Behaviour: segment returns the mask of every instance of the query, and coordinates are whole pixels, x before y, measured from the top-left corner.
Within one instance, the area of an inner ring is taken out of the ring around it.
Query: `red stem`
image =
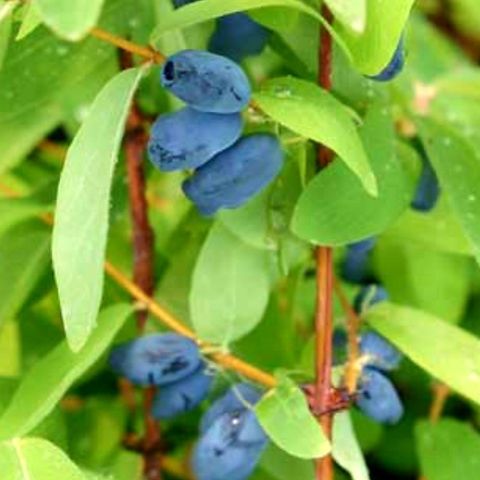
[[[317,280],[315,324],[316,338],[316,371],[314,401],[315,412],[328,412],[331,390],[332,352],[333,321],[332,314],[333,288],[333,250],[329,247],[320,246],[316,250]],[[320,31],[319,63],[318,68],[318,84],[326,90],[330,90],[332,86],[332,38],[328,31],[322,27]],[[316,480],[333,480],[333,462],[331,454],[316,461]],[[320,169],[326,167],[332,160],[332,152],[324,146],[318,145],[318,163]],[[323,413],[320,417],[320,421],[327,437],[331,439],[333,415],[332,413]],[[332,16],[329,10],[324,6],[322,10],[323,16],[331,23]]]
[[[154,292],[154,234],[149,222],[148,213],[148,204],[146,196],[146,184],[144,170],[144,154],[148,138],[143,127],[143,118],[134,101],[127,122],[127,131],[124,144],[124,148],[126,160],[129,198],[133,235],[133,275],[134,283],[151,298]],[[148,388],[144,390],[143,402],[144,422],[145,430],[142,445],[144,460],[144,472],[146,480],[161,480],[161,438],[159,426],[151,414],[154,394],[154,388]],[[149,311],[145,308],[137,311],[137,330],[139,335],[143,334]],[[123,67],[128,69],[132,64],[132,55],[124,52],[121,58]]]

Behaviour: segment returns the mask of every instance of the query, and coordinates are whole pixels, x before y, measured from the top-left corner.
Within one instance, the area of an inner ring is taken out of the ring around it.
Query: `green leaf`
[[[58,192],[52,248],[54,268],[64,324],[68,342],[73,351],[77,351],[84,345],[94,327],[102,296],[103,286],[103,265],[105,257],[110,201],[110,192],[114,168],[116,163],[131,100],[144,70],[140,69],[130,69],[120,73],[107,84],[96,98],[89,114],[70,146],[62,173]]]
[[[326,0],[326,3],[338,21],[347,28],[351,29],[353,33],[360,34],[364,32],[366,25],[366,20],[367,0]]]
[[[417,122],[420,128],[420,135],[430,160],[439,178],[441,186],[447,195],[452,209],[463,228],[473,248],[476,259],[480,264],[480,197],[478,187],[480,183],[480,158],[473,146],[453,130],[432,120],[419,120]]]
[[[419,423],[416,428],[415,435],[422,474],[429,480],[450,480],[454,479],[469,480],[477,480],[480,469],[480,435],[468,424],[451,419],[442,419],[438,422],[434,423],[424,421]]]
[[[383,236],[394,241],[408,243],[412,242],[421,246],[438,251],[463,255],[472,256],[472,248],[457,220],[452,213],[441,196],[435,209],[427,214],[411,210],[404,213],[398,221],[384,232]]]
[[[89,38],[77,44],[73,44],[60,40],[44,27],[40,27],[18,43],[12,39],[0,75],[0,149],[0,173],[14,166],[65,117],[70,113],[65,104],[75,99],[75,114],[78,115],[88,107],[95,94],[116,70],[116,50],[110,45],[93,38]],[[105,9],[102,26],[110,31],[122,34],[125,23],[134,17],[132,13],[133,7],[129,6],[126,0],[111,0]],[[84,91],[86,86],[90,87],[88,91]]]
[[[373,197],[367,194],[342,162],[336,161],[328,168],[321,172],[310,182],[298,201],[292,223],[292,231],[300,237],[316,244],[329,245],[344,245],[380,233],[397,218],[409,206],[414,190],[414,182],[407,175],[395,151],[393,122],[387,109],[377,106],[369,111],[361,131],[361,136],[368,154],[372,168],[378,181],[378,197]],[[398,151],[403,154],[403,150]]]
[[[23,39],[31,33],[41,24],[42,20],[36,6],[35,2],[28,2],[25,8],[22,21],[20,27],[16,36],[16,41]]]
[[[271,80],[264,83],[261,90],[254,94],[254,100],[263,111],[275,120],[298,134],[323,144],[334,150],[346,164],[359,178],[366,190],[374,197],[377,193],[377,186],[374,174],[369,164],[368,159],[354,123],[345,106],[338,101],[331,95],[313,83],[291,77],[285,77]]]
[[[255,411],[259,421],[267,434],[276,445],[293,456],[306,459],[323,457],[331,451],[329,442],[316,418],[311,414],[304,394],[297,385],[286,377],[281,377],[279,385],[265,395],[255,407]]]
[[[0,70],[2,67],[3,61],[7,50],[11,31],[12,23],[12,13],[19,2],[11,0],[10,1],[0,0]]]
[[[383,0],[368,0],[367,5],[367,11],[366,28],[363,34],[359,35],[347,28],[340,25],[337,30],[347,44],[352,55],[354,65],[363,73],[369,75],[378,74],[390,61],[397,46],[408,19],[414,0],[391,0],[387,2]]]
[[[349,411],[337,413],[334,417],[333,430],[333,439],[332,454],[336,462],[344,469],[350,473],[353,480],[370,480],[368,469],[355,433]]]
[[[324,27],[328,29],[339,45],[344,49],[346,54],[349,54],[342,39],[331,27],[320,14],[318,11],[299,0],[230,0],[227,2],[215,0],[204,0],[186,5],[181,8],[176,10],[169,15],[165,15],[152,33],[150,41],[155,46],[164,33],[170,30],[180,29],[229,14],[240,11],[260,9],[267,7],[286,7],[295,9],[310,16],[320,22]]]
[[[131,311],[131,306],[122,304],[104,309],[99,317],[99,325],[95,330],[88,342],[80,352],[76,353],[71,352],[66,342],[61,343],[41,360],[26,374],[11,401],[8,407],[0,418],[0,440],[24,435],[37,426],[52,410],[68,389],[106,350],[119,330],[123,325]]]
[[[366,316],[366,320],[371,326],[388,339],[416,363],[432,375],[448,385],[462,395],[475,402],[480,403],[480,340],[463,330],[420,310],[388,303],[384,303],[369,310]]]
[[[200,253],[194,270],[190,298],[191,319],[199,338],[224,345],[247,334],[259,323],[268,304],[270,281],[267,252],[256,249],[242,242],[218,222],[212,228]],[[219,252],[222,252],[222,260],[219,262]]]
[[[374,253],[375,269],[393,302],[411,306],[427,311],[451,323],[458,323],[463,317],[471,286],[471,258],[461,255],[454,255],[434,250],[412,242],[406,242],[383,238],[377,243]]]
[[[0,325],[0,352],[2,352],[0,360],[0,377],[15,377],[19,376],[21,368],[21,343],[18,323],[12,320]]]
[[[14,317],[45,271],[50,260],[50,244],[51,236],[50,232],[39,224],[26,224],[13,229],[0,238],[0,271],[6,274],[0,275],[0,324]]]
[[[44,23],[50,27],[55,33],[64,38],[71,41],[75,41],[79,40],[86,35],[91,28],[95,26],[100,14],[104,0],[89,0],[86,2],[83,0],[33,0],[35,6]]]
[[[16,225],[30,218],[52,211],[53,207],[54,206],[45,204],[34,198],[11,198],[7,199],[0,199],[0,235]]]
[[[45,440],[38,438],[16,438],[6,442],[0,443],[0,470],[2,473],[2,480],[50,480],[57,478],[61,475],[62,480],[86,480],[86,478],[75,464],[68,458],[66,454],[51,443]]]
[[[265,452],[262,454],[260,468],[278,480],[315,480],[314,464],[309,460],[301,459],[292,456],[287,453],[273,444],[269,444]]]

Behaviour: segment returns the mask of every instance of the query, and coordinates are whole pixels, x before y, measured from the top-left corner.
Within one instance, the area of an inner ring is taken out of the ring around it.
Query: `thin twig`
[[[317,281],[315,324],[316,338],[316,371],[314,401],[315,412],[328,412],[331,395],[332,351],[333,322],[332,313],[333,289],[333,249],[321,246],[316,249]],[[332,70],[332,39],[330,33],[321,26],[320,34],[318,77],[318,84],[326,90],[330,90],[332,86],[331,80]],[[333,480],[333,462],[331,454],[317,460],[315,468],[317,480]],[[318,158],[319,168],[325,168],[332,160],[332,152],[323,145],[318,145]],[[333,413],[325,413],[320,416],[320,421],[327,437],[331,438]],[[332,15],[325,5],[322,12],[327,21],[332,22]]]
[[[358,361],[360,356],[359,343],[359,332],[361,324],[361,320],[360,318],[352,307],[341,286],[340,282],[334,276],[334,289],[345,313],[347,318],[348,359],[345,370],[345,378],[344,383],[348,393],[352,395],[356,392],[358,380],[361,372],[361,366]]]
[[[91,36],[111,44],[123,50],[139,56],[147,60],[158,64],[162,64],[166,58],[163,54],[154,49],[137,44],[115,35],[110,32],[104,30],[96,27],[90,31]]]

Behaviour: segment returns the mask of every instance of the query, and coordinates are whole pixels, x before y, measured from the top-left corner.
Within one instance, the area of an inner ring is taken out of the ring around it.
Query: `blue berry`
[[[430,163],[426,158],[422,157],[423,166],[421,176],[418,183],[416,193],[411,205],[413,209],[423,212],[431,211],[435,206],[438,200],[440,193],[440,188],[437,176]]]
[[[362,283],[370,279],[371,277],[369,269],[369,260],[370,254],[376,243],[376,237],[372,237],[352,244],[347,247],[346,254],[342,268],[342,275],[344,279],[352,283]]]
[[[270,183],[280,171],[283,161],[283,154],[279,141],[271,134],[255,134],[243,138],[231,147],[218,155],[197,170],[194,175],[183,183],[183,191],[189,199],[194,202],[202,215],[209,216],[214,214],[221,208],[235,208],[241,206]]]
[[[175,8],[179,8],[190,3],[193,3],[197,0],[173,0],[173,4]]]
[[[109,359],[110,364],[114,371],[120,375],[124,376],[136,385],[164,385],[178,381],[192,373],[200,366],[201,358],[198,347],[191,339],[172,333],[156,334],[144,336],[114,348]]]
[[[234,412],[246,408],[250,405],[255,405],[260,399],[262,395],[262,392],[253,386],[247,383],[238,383],[233,386],[222,396],[217,399],[204,414],[200,423],[200,432],[203,433],[210,428],[214,421],[224,414],[230,412]]]
[[[149,157],[154,165],[162,171],[169,171],[199,167],[218,153],[229,147],[237,141],[242,133],[243,123],[240,113],[223,115],[200,112],[187,107],[177,112],[159,116],[153,126],[151,137],[148,146]]]
[[[361,354],[367,357],[367,366],[387,371],[397,368],[402,358],[401,352],[383,337],[374,332],[367,332],[362,335],[360,341],[360,348]]]
[[[169,57],[162,68],[161,79],[162,85],[194,109],[206,112],[217,113],[235,113],[240,111],[248,104],[251,94],[251,88],[247,77],[239,65],[227,58],[207,52],[195,50],[184,50]]]
[[[259,460],[264,449],[268,443],[268,439],[260,425],[253,411],[242,406],[238,409],[228,411],[215,418],[213,422],[202,434],[194,450],[192,461],[192,467],[196,480],[245,480],[250,476]]]
[[[154,418],[161,419],[169,419],[193,409],[201,403],[207,396],[213,381],[213,376],[206,372],[206,367],[203,363],[196,371],[189,375],[174,383],[170,383],[164,386],[160,387],[155,396],[152,410]]]
[[[389,379],[380,372],[372,368],[365,368],[362,373],[359,384],[359,389],[356,403],[362,412],[379,423],[394,424],[400,420],[403,414],[403,406],[394,386]]]
[[[395,78],[402,70],[405,62],[404,53],[404,41],[402,36],[392,58],[387,66],[379,73],[375,75],[368,77],[377,81],[389,81]]]
[[[354,309],[357,313],[361,313],[366,310],[373,305],[389,299],[388,293],[382,286],[375,284],[370,284],[362,287],[355,297],[353,303]]]
[[[252,19],[246,13],[235,13],[219,18],[217,21],[216,29],[210,40],[209,46],[209,50],[214,53],[228,57],[237,62],[248,56],[257,55],[262,52],[267,43],[270,32]]]

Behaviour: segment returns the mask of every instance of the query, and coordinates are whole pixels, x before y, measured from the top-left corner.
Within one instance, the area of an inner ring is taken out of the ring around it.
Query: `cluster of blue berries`
[[[217,18],[215,30],[209,41],[208,50],[213,53],[225,56],[237,62],[241,62],[245,58],[251,56],[260,54],[263,50],[268,42],[270,31],[252,19],[248,14],[241,12],[234,13]],[[174,7],[179,8],[187,4],[195,2],[197,0],[173,0]]]
[[[175,113],[159,116],[153,126],[148,148],[149,156],[153,164],[162,171],[194,169],[194,173],[183,184],[183,192],[195,204],[202,215],[211,216],[222,208],[235,208],[242,205],[268,185],[280,171],[283,163],[283,153],[280,143],[274,135],[263,133],[252,134],[242,138],[243,122],[240,112],[245,108],[251,98],[251,89],[248,79],[240,66],[228,58],[208,52],[184,50],[168,58],[161,71],[161,84],[188,105]]]
[[[147,335],[115,347],[110,355],[109,362],[114,371],[139,386],[158,386],[151,413],[157,419],[170,419],[195,408],[207,397],[215,377],[209,370],[196,343],[188,338],[172,333]],[[200,438],[195,447],[192,459],[192,467],[197,480],[245,480],[251,474],[269,440],[251,408],[261,398],[262,392],[247,383],[240,383],[233,386],[221,397],[214,402],[203,416],[200,425]]]
[[[403,414],[403,408],[402,403],[394,386],[385,374],[398,367],[402,357],[401,353],[383,337],[374,332],[369,331],[362,334],[360,338],[360,359],[362,370],[359,378],[356,404],[363,413],[380,423],[393,424],[399,421]],[[377,303],[388,300],[388,292],[375,281],[375,277],[369,267],[369,258],[376,242],[376,238],[369,238],[348,246],[342,272],[344,278],[350,282],[361,286],[353,302],[355,311],[360,314]],[[339,339],[337,335],[337,342],[345,344],[345,340]]]

